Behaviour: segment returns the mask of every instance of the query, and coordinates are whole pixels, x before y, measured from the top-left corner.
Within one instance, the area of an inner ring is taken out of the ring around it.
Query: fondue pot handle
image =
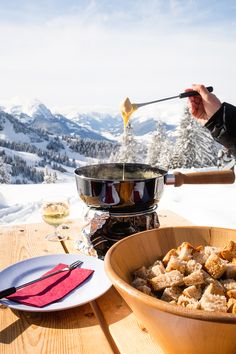
[[[184,184],[230,184],[234,183],[235,179],[235,174],[233,170],[213,170],[215,171],[196,172],[185,174],[180,172],[176,172],[175,171],[173,175],[167,174],[165,177],[165,184],[169,185],[170,184],[176,186],[174,187],[178,187]]]

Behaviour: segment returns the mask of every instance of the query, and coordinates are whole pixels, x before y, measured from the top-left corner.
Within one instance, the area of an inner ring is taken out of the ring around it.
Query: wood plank
[[[0,309],[0,354],[17,354],[22,353],[26,354],[71,353],[82,353],[101,354],[100,348],[103,348],[104,353],[113,353],[89,304],[69,310],[49,313],[33,313],[14,311],[7,309]]]
[[[154,354],[163,354],[162,349],[155,343],[151,339],[147,331],[142,325],[138,323],[136,318],[132,311],[114,288],[97,300],[99,306],[109,327],[110,334],[111,334],[115,341],[117,346],[121,353],[130,354],[134,353],[139,354],[147,353]],[[189,221],[168,210],[160,210],[158,213],[160,227],[191,225]]]
[[[62,311],[45,314],[18,312],[3,308],[0,312],[0,328],[4,329],[0,333],[0,352],[4,354],[33,353],[71,353],[119,353],[130,354],[147,352],[151,354],[162,354],[161,349],[153,342],[145,329],[138,325],[137,320],[128,306],[113,287],[104,295],[91,303],[92,309],[89,304],[67,311]],[[45,224],[39,224],[23,225],[0,230],[0,257],[1,261],[0,269],[21,259],[45,254],[66,252],[73,253],[78,253],[74,246],[75,239],[79,236],[81,229],[81,221],[73,220],[68,223],[69,228],[62,231],[70,236],[62,248],[63,244],[46,241],[43,236],[51,229]],[[188,221],[169,211],[159,210],[158,215],[161,226],[190,225]]]
[[[103,348],[104,352],[109,354],[113,352],[89,304],[65,311],[45,313],[35,313],[19,311],[13,311],[8,308],[0,308],[0,354],[17,354],[22,353],[27,354],[69,353],[101,353],[100,348]],[[0,234],[0,269],[18,261],[32,257],[57,253],[65,253],[60,243],[47,241],[44,236],[49,229],[46,224],[41,224],[35,224],[16,226],[9,228],[2,228]]]
[[[112,336],[120,352],[120,353],[131,354],[141,354],[145,353],[152,354],[163,354],[163,351],[153,342],[145,328],[138,324],[136,318],[131,310],[125,302],[114,288],[112,288],[104,295],[96,300],[103,314],[109,328],[110,333]]]
[[[163,354],[163,351],[153,342],[145,328],[138,324],[136,318],[129,307],[114,288],[112,288],[103,296],[96,300],[97,307],[92,307],[99,321],[102,312],[102,324],[104,332],[107,336],[112,336],[113,339],[120,353],[131,354],[135,353],[140,354],[147,352],[151,354]],[[188,220],[168,210],[160,210],[158,213],[159,220],[161,227],[189,225],[191,224]],[[70,239],[66,243],[68,251],[72,253],[79,252],[75,249],[74,242],[76,237],[79,237],[80,229],[77,229],[78,233],[74,239]]]
[[[60,242],[50,242],[44,239],[46,234],[51,231],[47,226],[43,224],[34,224],[22,225],[4,228],[1,228],[0,235],[0,261],[1,259],[0,269],[4,268],[9,265],[22,260],[25,259],[38,256],[56,253],[64,253],[60,244]]]
[[[160,226],[160,227],[177,226],[188,226],[193,225],[190,221],[179,215],[169,210],[158,210],[157,213],[159,218]]]

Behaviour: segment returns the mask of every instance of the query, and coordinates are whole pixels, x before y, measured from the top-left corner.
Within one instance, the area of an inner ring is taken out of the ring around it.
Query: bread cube
[[[142,267],[136,270],[136,272],[135,270],[133,274],[136,279],[136,277],[140,278],[147,279],[148,275],[148,269],[144,266],[142,266]]]
[[[221,256],[225,259],[229,261],[230,261],[234,258],[236,257],[236,242],[232,241],[230,241],[228,245],[225,247],[224,248],[221,252]]]
[[[138,286],[137,289],[138,290],[148,295],[151,295],[152,293],[152,292],[151,288],[146,285],[141,285],[143,286]]]
[[[167,254],[163,257],[162,261],[165,266],[166,266],[169,261],[172,255],[173,256],[178,256],[177,250],[175,249],[171,249],[171,250],[167,252]]]
[[[204,254],[205,252],[206,256],[210,257],[209,256],[214,253],[215,254],[219,255],[221,251],[222,250],[218,247],[210,246],[205,246],[204,249]]]
[[[164,274],[165,272],[165,268],[162,262],[160,261],[158,262],[156,261],[154,266],[150,267],[148,271],[149,271],[148,278],[158,276],[160,274]]]
[[[222,296],[225,295],[225,290],[223,286],[222,286],[220,282],[216,281],[212,283],[207,286],[204,291],[204,294],[209,293],[207,294],[220,295]]]
[[[202,264],[201,264],[197,262],[195,261],[197,260],[192,259],[190,260],[186,263],[186,273],[189,274],[190,274],[198,270],[202,269]]]
[[[196,300],[199,300],[200,299],[202,295],[202,291],[200,286],[198,286],[192,285],[184,289],[182,294],[186,297],[192,298]]]
[[[220,258],[217,254],[212,253],[208,258],[204,266],[207,271],[212,277],[216,279],[221,277],[225,271],[226,269],[226,262]]]
[[[231,289],[233,290],[228,290],[227,292],[227,296],[230,298],[232,298],[236,300],[236,289]]]
[[[166,271],[169,272],[172,270],[177,270],[181,273],[183,274],[185,273],[186,265],[186,261],[184,261],[175,256],[171,256],[169,261],[166,267]]]
[[[235,314],[236,314],[236,299],[232,298],[230,298],[227,303],[227,308],[228,312]]]
[[[198,251],[197,251],[193,253],[192,258],[194,260],[198,263],[202,264],[203,265],[206,261],[208,257],[207,253],[206,255],[205,252],[202,250]]]
[[[188,296],[181,295],[178,299],[177,304],[190,309],[198,309],[200,306],[199,302],[194,298],[186,297]]]
[[[227,312],[227,301],[225,296],[221,295],[209,294],[211,293],[205,292],[200,300],[200,308],[206,311],[219,312]]]
[[[220,282],[226,290],[226,291],[236,289],[236,281],[233,279],[223,279],[225,280],[220,280]]]
[[[165,288],[165,289],[161,297],[161,300],[168,302],[170,302],[174,300],[176,302],[181,294],[182,293],[182,289],[177,286],[172,286],[174,287],[169,287]]]
[[[192,257],[192,253],[193,255],[194,248],[191,244],[187,242],[183,242],[177,249],[177,254],[178,252],[179,259],[186,261],[190,260]]]
[[[204,284],[205,282],[205,278],[204,274],[202,270],[198,270],[183,278],[184,283],[186,286],[197,285]]]
[[[131,285],[136,288],[142,286],[147,285],[147,280],[142,278],[136,277],[138,278],[136,278],[132,281]]]
[[[183,276],[179,271],[175,270],[168,272],[161,274],[149,280],[149,282],[154,290],[157,291],[161,290],[167,287],[169,287],[181,285],[183,284]]]

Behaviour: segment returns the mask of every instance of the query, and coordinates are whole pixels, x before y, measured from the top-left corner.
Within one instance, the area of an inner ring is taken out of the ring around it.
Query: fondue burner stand
[[[147,210],[135,212],[127,213],[103,211],[91,208],[87,211],[85,219],[87,222],[82,231],[82,235],[80,235],[80,239],[76,241],[76,248],[88,255],[92,255],[101,259],[104,259],[106,253],[111,246],[118,241],[128,236],[138,232],[157,228],[160,226],[157,213],[156,214],[157,204]]]

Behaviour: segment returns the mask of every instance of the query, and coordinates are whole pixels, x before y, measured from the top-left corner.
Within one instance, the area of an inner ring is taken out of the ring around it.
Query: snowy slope
[[[119,108],[114,112],[106,108],[102,111],[88,110],[89,111],[75,110],[71,111],[67,110],[57,111],[59,110],[52,110],[38,100],[34,101],[22,104],[13,102],[6,104],[4,111],[11,114],[23,123],[30,124],[30,126],[38,129],[42,129],[55,134],[76,134],[84,138],[89,138],[99,140],[104,139],[115,140],[119,140],[123,130],[123,122]],[[151,133],[156,129],[156,122],[160,120],[165,121],[167,131],[174,129],[182,114],[182,105],[179,106],[163,105],[158,108],[154,104],[154,108],[144,108],[139,110],[132,115],[132,125],[134,130],[134,134],[138,137],[142,137]]]
[[[43,139],[41,135],[37,132],[32,129],[21,122],[16,118],[11,115],[6,113],[2,111],[0,111],[0,128],[1,126],[0,135],[0,139],[24,143],[36,142],[40,142],[44,140]]]
[[[50,134],[65,135],[76,135],[85,138],[93,139],[98,140],[104,140],[108,139],[98,134],[96,129],[92,130],[88,127],[80,126],[78,123],[74,122],[61,114],[53,114],[49,108],[38,100],[36,100],[26,105],[8,105],[7,107],[3,108],[6,113],[8,113],[20,122],[26,125],[26,127],[30,127],[34,129],[46,131]]]
[[[230,228],[236,228],[235,210],[232,206],[235,204],[236,194],[236,183],[229,185],[186,185],[179,187],[165,186],[164,193],[158,207],[159,212],[164,209],[169,209],[184,217],[196,225],[214,226]],[[5,225],[35,222],[41,222],[40,207],[43,196],[53,193],[61,194],[59,193],[67,194],[70,200],[71,206],[71,218],[83,219],[86,208],[83,202],[79,199],[74,178],[73,177],[64,184],[18,185],[0,185],[0,224]]]

